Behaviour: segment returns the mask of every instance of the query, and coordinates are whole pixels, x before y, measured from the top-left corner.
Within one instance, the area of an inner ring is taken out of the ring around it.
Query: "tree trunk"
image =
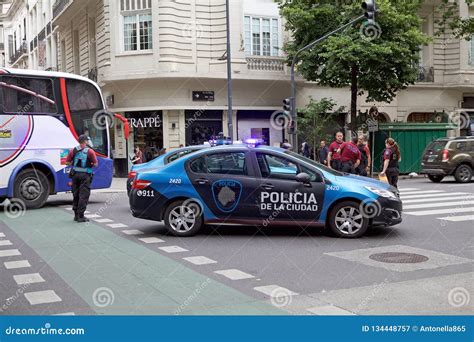
[[[354,63],[351,69],[351,106],[350,110],[351,118],[351,123],[350,128],[352,132],[356,132],[357,128],[357,122],[356,124],[357,116],[357,109],[358,87],[358,72],[359,70],[357,65],[355,64]]]

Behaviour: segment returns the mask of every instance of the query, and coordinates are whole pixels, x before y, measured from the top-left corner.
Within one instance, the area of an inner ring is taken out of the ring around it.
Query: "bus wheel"
[[[14,183],[14,197],[24,202],[27,209],[37,209],[42,207],[47,201],[50,191],[50,185],[46,175],[42,171],[34,169],[27,169],[20,172],[17,176]]]

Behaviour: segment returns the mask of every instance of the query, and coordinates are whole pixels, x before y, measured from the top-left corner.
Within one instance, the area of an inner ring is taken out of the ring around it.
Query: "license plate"
[[[437,156],[429,156],[428,158],[428,162],[434,162],[435,161]]]

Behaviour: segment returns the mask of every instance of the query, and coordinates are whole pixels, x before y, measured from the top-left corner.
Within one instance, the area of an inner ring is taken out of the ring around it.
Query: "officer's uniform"
[[[361,159],[361,154],[358,148],[354,143],[350,142],[346,142],[341,145],[341,152],[340,150],[342,168],[341,171],[343,172],[355,174],[355,165],[357,161]]]
[[[75,221],[84,220],[84,216],[90,195],[90,189],[93,177],[93,170],[92,168],[97,162],[96,156],[94,151],[88,147],[83,147],[79,146],[70,151],[68,158],[68,162],[72,164],[71,176],[72,180],[73,204],[73,210],[75,213]]]
[[[383,155],[383,163],[385,160],[389,160],[389,163],[385,173],[387,177],[389,184],[395,187],[397,187],[398,180],[399,174],[399,156],[395,152],[394,148],[386,148]]]
[[[363,176],[367,176],[367,170],[366,170],[368,166],[368,157],[370,153],[370,152],[365,144],[358,144],[357,146],[361,154],[360,164],[359,165],[356,170],[356,174]]]
[[[329,145],[329,152],[332,152],[331,163],[330,167],[336,170],[340,171],[342,170],[341,157],[338,151],[343,143],[343,142],[340,143],[336,140]]]

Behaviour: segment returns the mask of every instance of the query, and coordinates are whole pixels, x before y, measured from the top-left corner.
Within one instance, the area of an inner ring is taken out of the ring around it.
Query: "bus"
[[[66,158],[70,149],[78,145],[78,137],[82,134],[88,135],[90,147],[98,154],[98,166],[94,170],[92,189],[110,188],[113,175],[113,163],[111,156],[109,131],[113,117],[107,112],[101,91],[97,84],[86,78],[68,73],[0,68],[0,204],[7,199],[18,200],[25,209],[36,209],[44,206],[49,196],[62,192],[71,191],[71,181],[69,177],[69,168],[66,164]]]

